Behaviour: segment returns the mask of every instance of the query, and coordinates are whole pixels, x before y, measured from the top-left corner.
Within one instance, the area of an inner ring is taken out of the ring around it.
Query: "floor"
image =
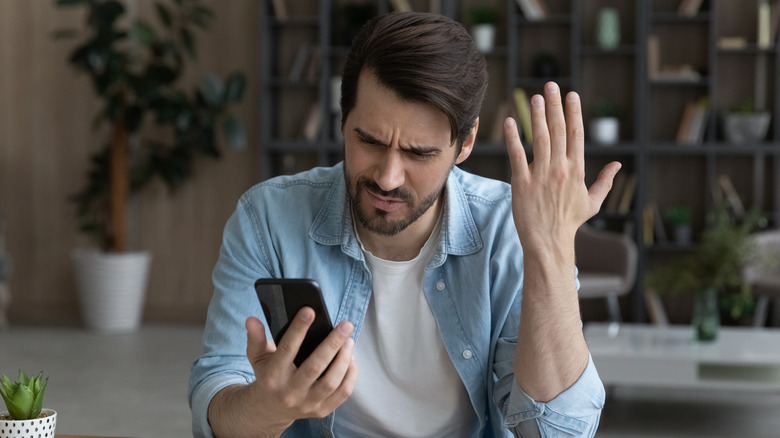
[[[0,332],[0,373],[15,378],[19,367],[36,374],[42,368],[50,378],[44,405],[58,411],[57,433],[62,434],[79,434],[142,437],[190,437],[190,413],[186,398],[187,382],[190,364],[200,351],[201,327],[147,325],[138,333],[130,335],[100,335],[76,328],[47,328],[15,326]],[[611,387],[597,438],[680,438],[699,437],[722,438],[730,437],[757,438],[780,437],[780,393],[760,396],[711,392],[675,392]]]

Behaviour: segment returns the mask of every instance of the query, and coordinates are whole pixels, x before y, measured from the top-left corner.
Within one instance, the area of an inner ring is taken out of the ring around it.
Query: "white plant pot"
[[[0,419],[0,438],[55,438],[55,432],[57,415],[56,411],[49,409],[43,409],[41,413],[49,414],[48,416],[41,418],[26,420],[8,420]],[[1,412],[0,417],[4,417],[9,416],[9,412]]]
[[[151,256],[149,252],[107,253],[95,250],[74,250],[72,255],[75,267],[83,318],[86,326],[97,331],[111,333],[127,333],[137,331],[140,326],[142,315]]]
[[[763,141],[766,137],[771,119],[770,113],[766,112],[760,112],[758,113],[730,113],[725,115],[724,120],[724,129],[727,140],[731,143],[737,144]]]
[[[619,120],[615,117],[598,117],[592,119],[589,126],[589,137],[592,142],[603,145],[615,145],[619,140]]]
[[[492,51],[494,47],[495,35],[495,26],[491,24],[478,24],[473,26],[472,27],[472,36],[478,50],[483,53],[488,53]]]

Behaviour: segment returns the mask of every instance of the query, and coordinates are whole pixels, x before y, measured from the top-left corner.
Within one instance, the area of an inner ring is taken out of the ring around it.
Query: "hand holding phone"
[[[306,335],[294,360],[295,365],[299,367],[328,335],[333,329],[331,321],[320,290],[318,283],[310,279],[282,279],[264,278],[256,281],[255,289],[263,310],[269,329],[276,344],[278,345],[296,314],[304,307],[311,307],[315,313],[315,318]]]

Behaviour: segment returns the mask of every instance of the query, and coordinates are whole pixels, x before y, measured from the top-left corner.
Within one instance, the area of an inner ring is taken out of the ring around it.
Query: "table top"
[[[658,358],[694,361],[700,363],[709,363],[743,365],[780,365],[780,329],[724,326],[720,328],[717,339],[707,342],[695,341],[693,327],[685,325],[655,326],[651,325],[622,323],[618,325],[606,323],[590,323],[585,326],[584,333],[593,356],[605,357]]]

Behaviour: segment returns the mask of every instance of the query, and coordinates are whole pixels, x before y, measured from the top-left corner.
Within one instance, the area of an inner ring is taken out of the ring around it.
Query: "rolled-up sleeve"
[[[512,375],[505,376],[499,383],[512,388],[496,389],[498,393],[505,393],[509,389],[509,396],[504,399],[502,409],[504,413],[504,426],[516,436],[525,438],[564,437],[593,437],[596,432],[605,400],[605,390],[591,357],[589,357],[587,366],[577,381],[570,387],[549,402],[543,403],[534,400],[521,389]]]

